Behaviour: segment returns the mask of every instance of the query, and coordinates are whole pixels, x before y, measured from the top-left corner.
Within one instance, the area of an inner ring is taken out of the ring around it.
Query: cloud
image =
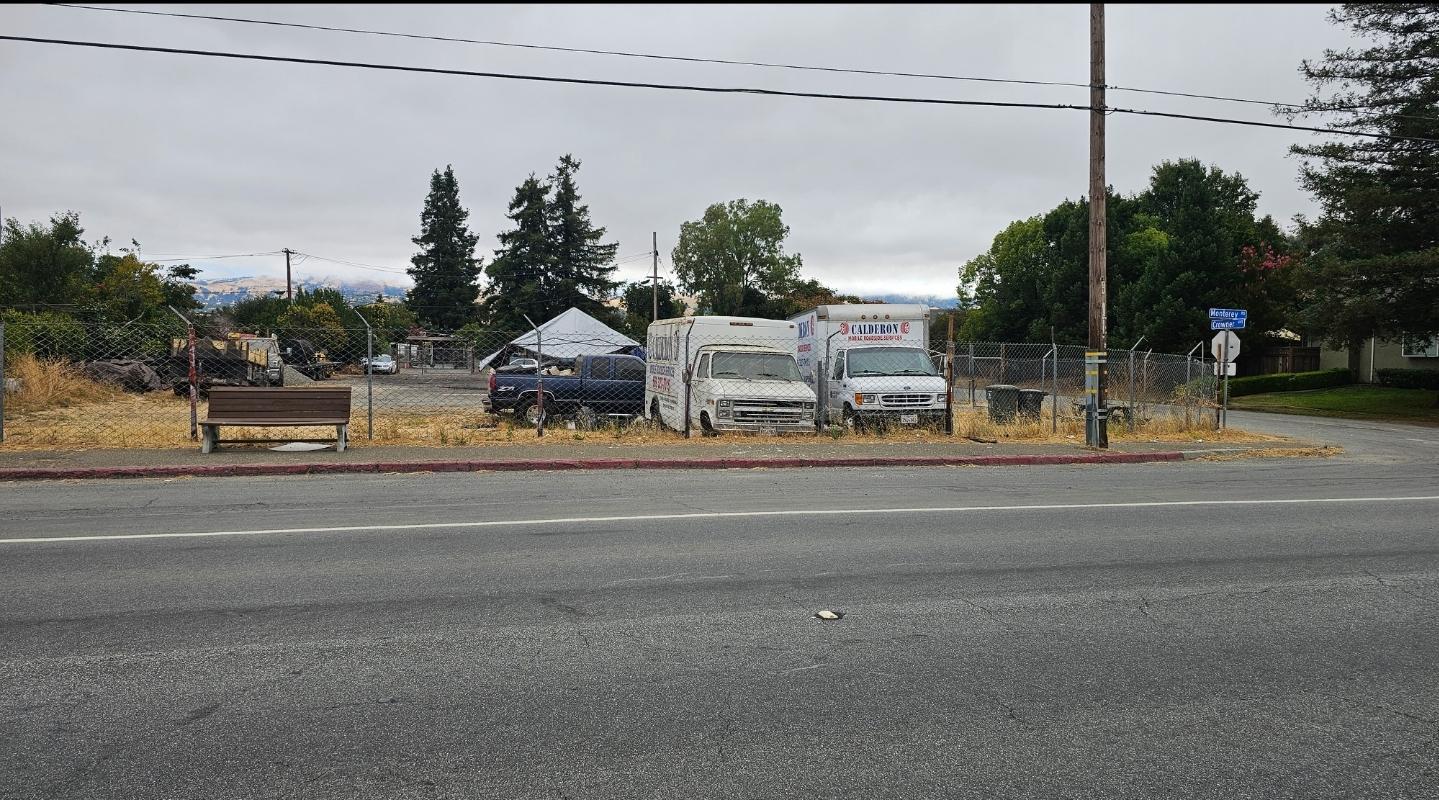
[[[628,253],[647,250],[654,230],[666,257],[682,222],[699,217],[708,204],[743,197],[778,202],[792,231],[789,249],[803,254],[808,275],[846,290],[952,293],[958,266],[982,250],[1004,225],[1086,193],[1087,119],[1083,112],[936,107],[563,86],[0,43],[0,106],[7,109],[9,144],[0,151],[4,214],[28,220],[75,208],[92,234],[140,240],[148,250],[185,254],[255,252],[289,247],[330,257],[404,268],[431,170],[452,162],[486,258],[513,190],[530,172],[546,175],[564,152],[581,158],[580,188],[595,218]],[[858,67],[1082,82],[1087,79],[1087,14],[1084,6],[660,7],[600,6],[245,6],[240,16],[542,43]],[[1086,90],[827,74],[563,54],[36,7],[0,8],[0,24],[16,34],[571,76],[843,92],[1068,103],[1086,103]],[[1296,71],[1300,60],[1346,42],[1345,33],[1324,21],[1324,6],[1110,6],[1108,83],[1297,101],[1308,94]],[[1310,135],[1116,115],[1109,117],[1109,180],[1123,193],[1142,189],[1155,162],[1191,156],[1244,174],[1261,194],[1261,210],[1284,220],[1314,207],[1298,188],[1287,146]],[[1112,92],[1111,104],[1271,120],[1265,108]],[[283,270],[282,259],[214,263],[214,270]],[[620,273],[630,279],[648,272],[648,263],[631,262]]]

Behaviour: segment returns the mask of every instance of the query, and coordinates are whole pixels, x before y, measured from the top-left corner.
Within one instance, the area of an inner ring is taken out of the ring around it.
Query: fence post
[[[0,319],[0,443],[3,443],[5,434],[4,427],[4,404],[5,394],[8,388],[8,384],[4,374],[5,372],[5,323]]]
[[[954,337],[955,315],[951,312],[948,316],[945,368],[946,387],[945,410],[945,431],[948,436],[954,436],[953,401],[953,388],[954,374],[953,363],[955,355],[955,344]]]
[[[190,411],[190,437],[193,442],[198,439],[197,407],[198,401],[196,355],[196,336],[193,324],[187,320],[187,328],[189,359],[189,368],[188,372]]]
[[[524,315],[526,320],[532,325],[536,334],[536,389],[537,421],[537,438],[542,438],[544,434],[545,412],[543,381],[543,362],[542,333],[539,327],[528,316]]]
[[[971,341],[968,346],[969,395],[971,408],[976,405],[975,382],[975,364],[974,345]]]
[[[373,332],[369,329],[369,325],[366,321],[367,331],[367,362],[366,376],[367,390],[367,440],[373,440],[373,364],[374,360],[373,349]]]
[[[1136,408],[1136,375],[1135,352],[1132,348],[1129,353],[1128,369],[1129,387],[1129,411],[1127,415],[1128,428],[1132,433],[1136,424],[1134,420]]]
[[[1051,330],[1051,342],[1054,360],[1053,364],[1052,379],[1051,409],[1052,419],[1052,433],[1057,433],[1058,403],[1058,364],[1060,357],[1060,353],[1055,340],[1053,328]]]
[[[367,353],[365,364],[367,399],[367,440],[373,440],[373,393],[372,389],[374,356],[373,347],[373,329],[363,315],[357,312],[356,315],[366,327],[367,333]]]
[[[189,366],[188,372],[190,411],[190,437],[193,442],[198,439],[197,408],[198,397],[197,386],[196,351],[196,336],[193,322],[172,306],[168,306],[171,311],[185,323],[187,329]]]

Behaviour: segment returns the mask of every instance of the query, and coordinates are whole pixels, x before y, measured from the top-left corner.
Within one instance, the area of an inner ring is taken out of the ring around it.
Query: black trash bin
[[[1018,416],[1028,419],[1036,420],[1040,419],[1044,400],[1048,393],[1042,390],[1028,389],[1020,389],[1018,395]]]
[[[1014,421],[1017,413],[1020,394],[1018,387],[1011,385],[990,385],[985,388],[989,417],[991,421],[999,423],[1008,423]]]

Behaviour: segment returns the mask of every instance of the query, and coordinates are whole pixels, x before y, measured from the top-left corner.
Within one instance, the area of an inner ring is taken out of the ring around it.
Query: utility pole
[[[286,295],[290,305],[293,305],[293,297],[291,273],[291,255],[295,253],[287,247],[281,251],[284,253],[286,262]]]
[[[657,232],[652,232],[652,255],[653,261],[652,294],[653,307],[652,314],[652,322],[658,320],[658,261],[657,238]]]
[[[1107,241],[1105,159],[1105,30],[1103,3],[1091,3],[1090,8],[1091,54],[1090,96],[1089,221],[1089,271],[1088,352],[1086,359],[1086,377],[1090,392],[1089,422],[1086,426],[1086,443],[1091,447],[1108,448],[1106,391],[1107,385],[1107,276],[1106,253]]]

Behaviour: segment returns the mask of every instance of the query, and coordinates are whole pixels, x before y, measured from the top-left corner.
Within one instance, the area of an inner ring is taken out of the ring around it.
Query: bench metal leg
[[[344,452],[347,446],[348,432],[348,424],[337,425],[337,439],[336,446],[337,452]]]
[[[202,428],[202,445],[201,450],[202,454],[209,454],[215,449],[218,438],[218,426],[204,425]]]

